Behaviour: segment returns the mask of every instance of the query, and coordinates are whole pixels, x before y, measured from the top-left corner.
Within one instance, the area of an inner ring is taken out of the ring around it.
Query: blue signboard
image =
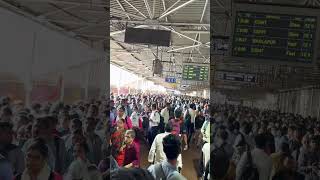
[[[165,80],[165,82],[172,83],[176,83],[176,78],[174,77],[166,77]]]

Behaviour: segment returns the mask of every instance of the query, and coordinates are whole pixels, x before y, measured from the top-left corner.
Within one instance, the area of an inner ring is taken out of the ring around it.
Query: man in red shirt
[[[138,167],[139,167],[138,155],[136,147],[135,148],[136,144],[135,145],[134,141],[136,135],[134,130],[127,130],[125,134],[125,139],[124,154],[124,160],[123,165],[125,168]]]

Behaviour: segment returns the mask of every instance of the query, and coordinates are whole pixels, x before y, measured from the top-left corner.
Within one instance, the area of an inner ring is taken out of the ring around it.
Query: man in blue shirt
[[[148,170],[154,177],[156,179],[178,180],[186,180],[186,178],[184,177],[178,172],[177,167],[177,159],[179,155],[181,152],[181,143],[179,139],[176,135],[170,134],[163,138],[163,150],[167,158],[167,160],[161,163],[156,164],[149,167]]]

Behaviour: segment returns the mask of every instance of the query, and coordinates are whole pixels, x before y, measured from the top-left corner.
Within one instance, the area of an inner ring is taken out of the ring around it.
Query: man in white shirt
[[[206,117],[206,119],[204,123],[203,124],[203,125],[201,129],[202,137],[203,137],[203,141],[207,143],[210,143],[210,126],[211,128],[210,122],[210,118],[212,117]]]
[[[268,152],[267,138],[264,134],[260,134],[255,137],[255,140],[256,148],[251,151],[251,155],[253,164],[253,166],[257,168],[259,175],[259,180],[269,180],[270,178],[272,167],[272,162],[271,157],[265,152]],[[236,180],[239,180],[244,172],[246,166],[248,162],[248,158],[247,153],[244,153],[241,158],[237,165],[236,172]]]
[[[184,120],[186,121],[188,120],[186,118],[189,113],[190,117],[189,115],[190,119],[190,123],[187,123],[187,134],[188,144],[190,144],[190,140],[192,139],[192,135],[194,130],[194,125],[196,114],[195,109],[196,111],[195,106],[195,104],[190,104],[189,109],[188,107],[184,114]]]
[[[156,104],[152,104],[151,109],[152,107],[152,112],[150,116],[149,123],[148,137],[149,145],[151,146],[155,137],[158,133],[159,129],[158,127],[160,122],[160,113],[157,111]]]
[[[139,111],[137,105],[133,105],[133,111],[130,117],[130,118],[132,122],[132,126],[134,127],[138,127],[139,129],[139,124],[140,116]]]
[[[161,163],[168,159],[166,157],[166,156],[163,150],[163,138],[172,133],[172,126],[170,123],[165,125],[165,133],[158,134],[155,138],[150,149],[148,157],[148,162],[154,164]],[[178,169],[182,169],[182,157],[180,153],[177,160],[177,163]]]
[[[170,103],[166,103],[166,106],[163,110],[162,108],[161,115],[163,117],[165,125],[166,124],[167,124],[169,120],[169,113],[170,107]]]

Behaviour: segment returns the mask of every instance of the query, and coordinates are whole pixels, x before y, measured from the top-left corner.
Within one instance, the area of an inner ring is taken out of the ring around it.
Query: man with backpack
[[[186,180],[186,178],[181,175],[177,170],[177,166],[178,160],[177,162],[178,157],[181,152],[181,143],[178,137],[172,134],[170,134],[163,138],[163,150],[167,158],[167,160],[157,164],[153,165],[151,165],[148,169],[149,172],[153,175],[156,180]]]
[[[229,144],[228,143],[228,132],[223,128],[219,128],[216,135],[216,142],[211,144],[207,143],[203,146],[202,153],[203,153],[203,157],[202,161],[203,161],[202,167],[200,167],[201,175],[203,175],[203,173],[206,178],[208,173],[209,172],[205,172],[208,170],[208,166],[212,167],[209,167],[215,170],[209,175],[214,179],[219,179],[223,178],[226,174],[228,170],[230,165],[230,161],[233,153],[233,147]],[[209,165],[209,160],[211,164]]]
[[[227,131],[224,127],[220,127],[217,132],[216,137],[216,142],[212,143],[211,144],[213,150],[219,148],[223,149],[223,150],[227,155],[229,160],[230,160],[234,152],[234,148],[233,147],[228,141],[228,137],[229,135]]]
[[[155,164],[160,163],[166,160],[166,156],[163,150],[163,138],[170,134],[174,134],[172,132],[173,128],[172,123],[167,123],[165,129],[166,133],[161,133],[156,136],[149,151],[148,159],[149,163]],[[178,157],[178,169],[181,169],[182,167],[182,158],[181,153]]]
[[[248,150],[242,156],[240,160],[237,165],[236,172],[236,180],[269,180],[270,178],[272,167],[272,161],[267,152],[269,152],[268,139],[265,134],[258,134],[255,138],[255,147],[252,151]]]

